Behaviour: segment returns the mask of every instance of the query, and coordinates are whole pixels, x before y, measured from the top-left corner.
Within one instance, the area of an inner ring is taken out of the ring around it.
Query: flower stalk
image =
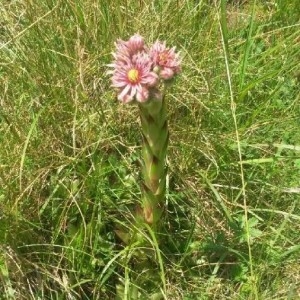
[[[142,148],[142,172],[143,176],[141,201],[137,207],[135,218],[135,225],[132,230],[118,229],[114,231],[125,244],[144,246],[137,248],[135,258],[132,262],[135,272],[132,279],[134,283],[130,295],[130,299],[138,299],[138,286],[147,285],[149,289],[155,291],[153,295],[147,294],[147,299],[162,297],[158,269],[160,259],[153,261],[153,251],[159,256],[159,246],[165,202],[167,169],[166,164],[166,159],[169,136],[167,117],[167,110],[165,94],[165,88],[180,71],[180,58],[174,47],[169,49],[164,42],[156,41],[152,46],[148,47],[140,35],[136,34],[126,41],[118,40],[115,44],[117,50],[113,53],[114,61],[110,64],[111,70],[107,72],[111,75],[112,85],[117,92],[117,99],[123,103],[134,103],[138,104],[143,139]],[[140,232],[145,232],[147,228],[154,246],[153,250],[149,246],[147,235],[146,239]],[[124,296],[122,292],[124,287],[120,287],[120,295]]]
[[[171,48],[167,47],[165,42],[156,41],[151,47],[146,46],[144,40],[139,34],[135,34],[128,41],[118,40],[115,44],[116,50],[113,54],[114,59],[113,63],[109,65],[112,69],[108,73],[112,75],[112,85],[116,90],[118,94],[117,99],[123,103],[136,102],[139,108],[143,139],[142,150],[142,156],[143,160],[142,167],[143,179],[141,204],[137,211],[136,219],[143,222],[151,227],[154,232],[158,232],[158,226],[163,214],[166,188],[166,164],[165,164],[169,135],[167,121],[166,101],[161,89],[165,87],[181,70],[181,64],[179,54],[175,52],[175,47]]]

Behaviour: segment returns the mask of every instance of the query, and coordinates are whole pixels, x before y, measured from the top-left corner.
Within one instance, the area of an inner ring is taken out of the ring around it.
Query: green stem
[[[142,127],[143,139],[142,153],[143,157],[143,175],[144,179],[142,201],[142,214],[143,220],[146,224],[150,225],[155,233],[157,230],[159,221],[163,213],[166,187],[166,169],[165,162],[169,136],[167,122],[166,105],[164,97],[161,101],[153,100],[143,104],[139,104],[141,123]]]

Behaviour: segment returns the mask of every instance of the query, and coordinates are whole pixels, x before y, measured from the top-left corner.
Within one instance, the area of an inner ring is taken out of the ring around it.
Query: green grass
[[[116,38],[125,39],[138,31],[149,43],[157,39],[166,40],[169,46],[176,45],[183,57],[183,70],[168,96],[170,139],[166,225],[169,235],[160,250],[154,238],[152,251],[156,255],[165,299],[265,299],[299,299],[300,295],[300,205],[299,201],[300,173],[300,107],[299,103],[300,29],[299,0],[248,1],[238,4],[233,1],[196,1],[188,0],[140,1],[44,0],[35,5],[33,0],[2,1],[0,9],[0,293],[0,299],[115,299],[118,291],[123,289],[132,295],[126,299],[134,299],[134,293],[139,294],[139,299],[150,299],[150,286],[130,284],[131,278],[138,277],[135,273],[135,245],[124,247],[114,231],[119,226],[129,226],[134,204],[140,197],[140,133],[137,107],[118,104],[106,73]]]

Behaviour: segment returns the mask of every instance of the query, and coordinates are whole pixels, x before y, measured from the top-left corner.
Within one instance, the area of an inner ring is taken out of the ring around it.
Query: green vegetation
[[[120,226],[128,226],[135,204],[140,198],[140,173],[141,137],[137,107],[118,104],[106,72],[115,40],[128,37],[139,31],[149,42],[166,39],[168,46],[176,45],[183,55],[183,70],[168,96],[170,138],[166,222],[169,234],[162,245],[158,265],[165,299],[203,300],[208,299],[300,299],[300,117],[299,93],[300,77],[300,8],[298,0],[246,1],[226,1],[190,0],[137,1],[47,0],[38,1],[16,0],[12,1],[2,0],[0,10],[0,299],[115,299],[119,288],[131,292],[130,278],[136,277],[134,266],[134,245],[125,248],[114,230]],[[150,287],[140,284],[137,299],[149,299]],[[153,242],[154,251],[159,251]],[[135,299],[133,294],[126,299]]]

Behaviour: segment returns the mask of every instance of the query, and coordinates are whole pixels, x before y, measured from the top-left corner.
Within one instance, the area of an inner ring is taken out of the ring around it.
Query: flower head
[[[136,34],[131,37],[130,38],[126,43],[126,45],[128,49],[129,53],[133,55],[139,52],[141,52],[145,51],[145,45],[143,37],[138,34]]]
[[[138,34],[135,34],[126,41],[119,39],[115,44],[116,50],[113,54],[114,59],[113,63],[107,65],[112,68],[107,73],[112,75],[112,86],[118,90],[118,98],[121,102],[126,103],[133,101],[144,102],[149,99],[161,101],[162,99],[162,94],[159,89],[159,79],[168,80],[172,78],[178,73],[180,72],[180,61],[179,54],[175,52],[175,48],[167,48],[165,42],[164,43],[156,41],[150,49],[145,45],[143,37]]]
[[[140,52],[144,52],[145,50],[145,45],[143,37],[138,34],[134,34],[128,41],[124,41],[120,39],[119,38],[115,44],[116,50],[116,52],[112,54],[116,60],[118,60],[123,61],[126,57],[130,58],[134,55]]]
[[[156,41],[152,46],[149,51],[149,55],[153,62],[154,66],[154,68],[158,70],[159,74],[163,79],[167,80],[172,78],[181,71],[181,63],[180,59],[179,54],[175,52],[175,47],[171,48],[166,47],[166,43],[164,42]]]
[[[158,78],[157,74],[152,71],[152,62],[147,54],[142,52],[139,52],[130,59],[125,59],[123,63],[121,63],[118,61],[111,65],[114,69],[112,72],[112,86],[116,88],[119,92],[118,99],[124,103],[127,103],[136,100],[139,102],[144,102],[148,100],[149,94],[149,88],[154,86],[158,83]]]

